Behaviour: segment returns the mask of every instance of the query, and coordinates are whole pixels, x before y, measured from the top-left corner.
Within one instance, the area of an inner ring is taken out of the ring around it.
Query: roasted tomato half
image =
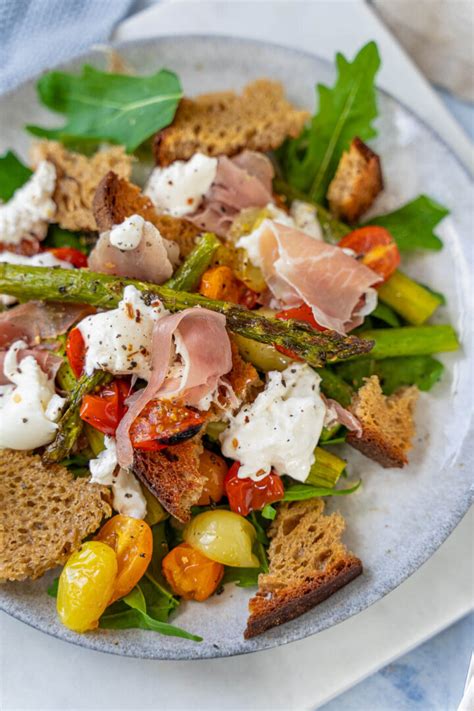
[[[373,225],[369,225],[355,230],[342,238],[338,244],[339,247],[353,250],[363,263],[378,274],[386,281],[395,271],[400,263],[400,254],[397,245],[388,230],[380,226]]]
[[[68,334],[66,342],[66,354],[70,365],[75,377],[79,379],[81,377],[84,367],[86,351],[86,347],[84,339],[81,332],[78,328],[73,328]]]
[[[198,433],[206,419],[200,412],[192,408],[177,404],[169,400],[163,399],[156,399],[150,401],[134,421],[130,429],[130,436],[133,446],[138,449],[156,451],[165,447],[179,443],[193,436]]]
[[[202,276],[199,290],[202,295],[212,299],[226,301],[242,305],[250,309],[254,308],[259,298],[259,294],[249,288],[238,278],[230,267],[226,265],[218,265],[207,270]]]
[[[82,268],[87,267],[88,261],[87,255],[83,253],[77,249],[70,247],[61,247],[57,248],[53,248],[47,249],[58,259],[67,262],[71,264],[77,268]]]
[[[228,498],[231,510],[246,517],[253,510],[261,510],[266,505],[281,500],[284,494],[284,489],[282,480],[278,474],[272,472],[257,482],[250,478],[239,478],[238,473],[240,466],[240,462],[235,462],[230,469],[224,481],[225,491]]]
[[[311,307],[305,303],[300,306],[283,310],[276,314],[276,318],[282,320],[288,320],[292,319],[306,322],[316,330],[321,331],[328,330],[318,324],[314,317]],[[276,345],[275,347],[278,351],[295,360],[302,360],[292,351],[282,346]]]
[[[117,379],[112,382],[101,389],[98,393],[85,395],[82,401],[80,412],[81,419],[89,424],[96,429],[108,435],[115,435],[117,427],[127,410],[125,402],[130,393],[130,384],[128,380]]]

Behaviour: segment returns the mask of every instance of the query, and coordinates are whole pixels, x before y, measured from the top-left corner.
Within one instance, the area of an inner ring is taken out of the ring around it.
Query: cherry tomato
[[[81,403],[80,414],[81,419],[88,423],[96,429],[108,435],[115,435],[117,427],[127,410],[125,399],[130,395],[130,383],[126,380],[117,379],[112,382],[101,389],[99,393],[85,395]]]
[[[175,594],[188,599],[203,601],[213,594],[221,581],[224,573],[224,568],[222,564],[209,559],[200,552],[186,543],[182,543],[170,551],[162,561],[162,573]]]
[[[370,268],[382,277],[385,282],[395,271],[400,263],[400,254],[397,246],[390,233],[385,228],[374,225],[369,225],[355,230],[342,238],[338,244],[339,247],[353,250],[365,265]]]
[[[258,481],[248,478],[239,478],[238,473],[240,466],[240,462],[235,462],[230,469],[224,481],[225,491],[231,510],[246,517],[253,510],[261,510],[267,504],[282,500],[284,493],[284,488],[280,476],[272,472],[265,477]]]
[[[202,295],[208,298],[225,301],[242,305],[250,309],[254,308],[258,301],[259,294],[248,287],[237,277],[232,269],[227,265],[219,265],[210,268],[202,276],[199,290]]]
[[[316,323],[311,307],[305,303],[297,307],[286,309],[277,313],[275,317],[281,320],[287,320],[292,319],[307,322],[316,330],[321,331],[328,330]],[[295,360],[303,360],[289,349],[288,349],[283,346],[275,345],[276,349],[283,354]]]
[[[47,250],[51,252],[57,259],[68,262],[77,268],[82,268],[87,267],[88,263],[87,255],[76,249],[71,247],[60,247],[58,248],[51,248]]]
[[[220,509],[216,509],[199,514],[193,518],[183,531],[183,540],[212,560],[232,567],[259,567],[260,563],[257,557],[252,551],[253,545],[256,539],[256,531],[250,522],[242,516],[231,511]]]
[[[205,421],[205,417],[198,411],[188,407],[177,404],[169,400],[157,399],[149,402],[132,424],[130,430],[130,436],[133,446],[138,449],[156,451],[170,445],[177,444],[197,434]]]
[[[113,592],[118,569],[117,556],[110,546],[98,541],[90,541],[85,543],[69,558],[60,575],[58,588],[57,603],[58,615],[63,625],[76,632],[84,632],[97,627],[99,619],[109,603]]]
[[[68,334],[66,342],[66,354],[72,370],[76,378],[80,378],[84,368],[86,349],[85,343],[81,331],[77,328],[73,328]]]
[[[117,558],[118,570],[109,604],[126,595],[131,591],[143,576],[150,562],[153,548],[153,541],[151,528],[145,521],[122,515],[115,515],[104,524],[94,539],[106,544],[114,550]]]
[[[201,506],[205,506],[220,501],[224,494],[224,482],[228,469],[227,465],[224,459],[219,455],[204,448],[199,460],[199,472],[205,480],[204,487],[200,498],[196,505]]]

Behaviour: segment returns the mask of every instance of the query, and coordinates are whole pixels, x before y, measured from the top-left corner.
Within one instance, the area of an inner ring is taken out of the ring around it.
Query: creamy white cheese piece
[[[316,239],[322,240],[323,236],[321,226],[317,218],[316,207],[309,203],[299,200],[294,200],[291,205],[290,210],[290,214],[294,221],[296,227],[307,234]]]
[[[229,426],[220,436],[223,455],[240,462],[239,477],[247,477],[258,480],[269,474],[272,468],[280,475],[287,475],[304,483],[314,461],[314,451],[320,436],[327,408],[319,392],[320,376],[306,364],[291,364],[283,372],[273,371],[269,373],[265,388],[252,404],[244,405],[235,416],[229,416]]]
[[[31,256],[21,255],[6,251],[0,252],[0,263],[20,264],[32,266],[52,267],[73,268],[73,265],[68,262],[58,259],[49,251],[37,254]],[[0,294],[0,304],[9,305],[16,303],[17,299],[14,297],[4,294]]]
[[[121,224],[120,224],[113,227],[109,234],[110,242],[113,246],[123,251],[129,251],[137,248],[142,239],[145,222],[144,218],[139,215],[135,214],[125,219]]]
[[[54,438],[57,428],[56,422],[66,401],[55,393],[54,382],[43,372],[33,356],[27,356],[18,364],[17,356],[19,351],[27,347],[24,341],[16,341],[10,347],[4,359],[4,373],[13,385],[2,386],[0,401],[0,448],[9,448],[17,450],[30,450],[50,443]]]
[[[215,180],[218,162],[216,158],[209,157],[197,152],[189,161],[176,161],[167,167],[154,169],[149,179],[144,192],[153,202],[159,211],[178,217],[194,212]]]
[[[152,333],[155,322],[169,313],[157,298],[152,306],[146,305],[137,289],[130,285],[124,289],[123,298],[116,309],[92,315],[85,318],[77,326],[83,337],[86,347],[85,370],[88,375],[96,369],[102,369],[116,375],[133,374],[146,380],[150,378]]]
[[[146,515],[146,501],[139,483],[133,474],[127,470],[118,467],[116,448],[116,442],[113,437],[105,436],[104,440],[105,448],[96,459],[90,460],[89,465],[91,473],[90,482],[112,487],[113,507],[118,513],[142,520]]]
[[[48,223],[55,214],[56,206],[52,198],[56,183],[56,170],[54,165],[47,161],[41,161],[36,171],[24,185],[18,189],[7,203],[0,205],[0,241],[9,244],[19,244],[24,237],[33,236],[42,239],[46,234]]]

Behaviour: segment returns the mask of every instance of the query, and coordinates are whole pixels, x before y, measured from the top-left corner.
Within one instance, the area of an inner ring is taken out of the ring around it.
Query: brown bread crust
[[[183,523],[189,521],[191,516],[191,507],[197,503],[201,496],[205,481],[199,470],[199,457],[203,450],[200,435],[189,440],[156,452],[135,450],[134,455],[133,472],[158,500],[169,513]]]
[[[335,175],[328,188],[327,196],[331,211],[337,218],[342,219],[350,223],[356,222],[362,214],[368,210],[383,187],[383,180],[379,156],[357,137],[352,142],[348,151],[344,152],[341,158]]]
[[[306,111],[298,110],[286,100],[282,85],[278,82],[261,79],[247,85],[240,95],[233,92],[217,92],[200,96],[193,99],[185,98],[181,101],[172,125],[156,134],[153,146],[156,164],[166,166],[177,160],[189,160],[197,151],[211,156],[226,155],[233,155],[245,149],[266,152],[278,148],[287,137],[295,137],[299,135],[309,115]]]
[[[93,201],[93,212],[99,231],[109,231],[113,226],[122,222],[133,214],[139,214],[146,220],[154,224],[164,238],[178,243],[181,256],[186,257],[195,245],[196,238],[200,234],[200,230],[187,220],[158,214],[151,200],[141,192],[140,188],[128,181],[120,177],[114,171],[109,171],[98,184]]]
[[[64,564],[71,554],[78,549],[85,538],[96,531],[104,518],[112,514],[110,491],[106,487],[91,483],[85,478],[74,478],[66,468],[58,464],[45,465],[39,456],[20,451],[2,450],[0,454],[0,580],[23,580],[27,578],[36,579],[49,569]]]
[[[383,395],[377,376],[371,376],[354,396],[350,409],[362,425],[362,434],[359,438],[355,432],[349,432],[347,436],[347,442],[366,456],[379,463],[382,467],[387,468],[393,467],[400,468],[408,463],[408,453],[412,446],[412,440],[415,434],[414,411],[419,392],[417,387],[402,388],[389,397]]]
[[[286,588],[280,591],[271,599],[267,599],[266,594],[259,592],[249,603],[250,614],[244,636],[247,640],[254,637],[271,628],[287,622],[305,613],[329,597],[361,574],[363,570],[361,561],[355,557],[349,557],[339,564],[330,568],[320,575],[307,583],[299,586]]]

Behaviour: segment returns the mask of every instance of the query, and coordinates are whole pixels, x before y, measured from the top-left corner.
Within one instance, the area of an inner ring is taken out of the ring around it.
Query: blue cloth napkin
[[[114,27],[128,12],[133,4],[133,0],[0,0],[0,94],[13,88],[21,82],[82,52],[95,43],[103,42],[108,39]]]

